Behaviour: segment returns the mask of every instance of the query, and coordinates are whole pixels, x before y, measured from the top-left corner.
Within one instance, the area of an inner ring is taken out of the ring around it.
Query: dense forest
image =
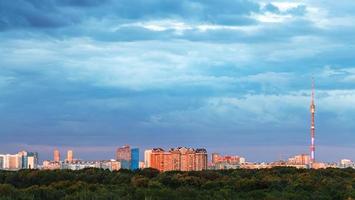
[[[124,170],[113,172],[97,169],[86,169],[78,171],[62,170],[47,171],[43,170],[23,170],[15,172],[5,171],[0,171],[0,200],[24,199],[29,200],[35,199],[56,200],[62,199],[67,200],[105,199],[117,199],[151,200],[196,199],[206,200],[225,199],[293,199],[297,200],[314,199],[355,199],[355,169],[333,169],[311,170],[279,167],[270,169],[250,170],[245,169],[213,171],[186,172],[176,171],[160,173],[153,169],[146,169],[134,171]]]

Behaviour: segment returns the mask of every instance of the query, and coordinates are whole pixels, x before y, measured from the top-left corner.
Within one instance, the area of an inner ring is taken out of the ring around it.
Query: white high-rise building
[[[27,163],[26,168],[29,169],[37,169],[38,165],[38,154],[36,153],[31,153],[33,152],[29,153],[28,152],[27,159]]]
[[[151,167],[151,158],[152,150],[145,150],[144,155],[144,167],[147,168]]]

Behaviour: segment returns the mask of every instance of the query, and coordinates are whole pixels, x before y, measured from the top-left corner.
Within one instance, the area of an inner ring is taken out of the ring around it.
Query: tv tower
[[[311,137],[310,156],[310,165],[312,168],[312,164],[315,163],[315,106],[314,99],[315,91],[314,93],[315,88],[314,83],[314,78],[312,78],[312,86],[311,103],[310,107],[311,117]]]

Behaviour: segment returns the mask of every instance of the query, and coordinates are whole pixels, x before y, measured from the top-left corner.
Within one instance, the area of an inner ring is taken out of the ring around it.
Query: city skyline
[[[116,159],[106,159],[88,160],[78,159],[74,157],[74,150],[68,149],[66,158],[61,159],[59,149],[54,149],[52,159],[40,161],[38,152],[30,152],[22,150],[15,154],[0,154],[0,170],[4,170],[15,171],[23,169],[54,170],[63,169],[76,170],[80,170],[88,168],[95,168],[113,171],[124,169],[135,171],[139,169],[154,168],[161,172],[170,171],[192,171],[215,170],[240,169],[261,169],[279,167],[290,167],[307,169],[344,168],[355,168],[355,163],[350,159],[344,158],[336,162],[331,162],[315,161],[311,154],[298,154],[290,156],[286,159],[281,159],[270,162],[261,161],[257,162],[253,162],[242,156],[238,155],[224,155],[216,152],[208,153],[206,149],[202,148],[184,147],[176,147],[165,150],[161,148],[145,149],[143,159],[139,155],[139,148],[133,148],[129,145],[125,145],[116,149]]]
[[[0,2],[0,153],[17,152],[21,149],[40,153],[41,161],[52,157],[54,149],[58,149],[62,158],[66,157],[66,150],[74,150],[74,156],[84,159],[115,158],[116,148],[128,143],[142,150],[160,147],[164,149],[181,146],[204,147],[210,152],[242,155],[253,161],[272,161],[298,154],[310,154],[310,105],[312,76],[316,82],[316,161],[337,161],[344,158],[355,160],[355,123],[355,61],[354,56],[355,14],[355,2],[336,2],[329,0],[312,1],[308,0],[293,1],[281,0],[193,0],[171,1],[157,0],[144,2],[133,0],[112,1],[82,0],[52,0],[46,1],[14,0]]]

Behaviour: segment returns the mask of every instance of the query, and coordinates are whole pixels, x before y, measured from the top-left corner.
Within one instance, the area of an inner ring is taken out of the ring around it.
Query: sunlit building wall
[[[204,149],[197,149],[195,150],[191,148],[180,147],[178,148],[172,149],[168,151],[165,151],[161,148],[156,148],[152,150],[151,155],[151,167],[159,170],[160,171],[169,171],[173,170],[186,171],[196,171],[203,170],[207,169],[207,151]]]
[[[151,158],[152,150],[148,149],[150,150],[145,150],[144,155],[144,167],[147,168],[151,167]]]
[[[37,169],[38,167],[38,153],[34,152],[31,152],[27,154],[27,164],[26,168],[29,169]]]
[[[56,149],[55,151],[54,149],[53,158],[55,159],[52,159],[56,162],[60,162],[60,153],[58,149]]]
[[[67,153],[67,162],[73,162],[73,158],[74,154],[73,156],[73,150],[68,150]]]
[[[129,145],[124,145],[126,146],[121,147],[116,150],[116,160],[120,162],[121,164],[121,168],[126,169],[130,169],[131,167],[131,149]]]

